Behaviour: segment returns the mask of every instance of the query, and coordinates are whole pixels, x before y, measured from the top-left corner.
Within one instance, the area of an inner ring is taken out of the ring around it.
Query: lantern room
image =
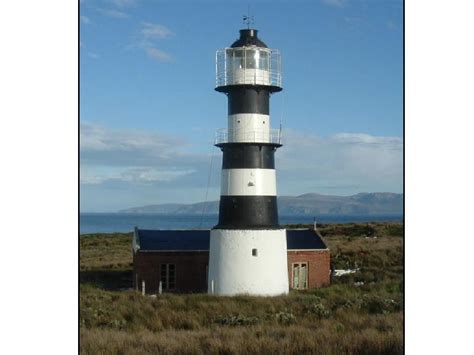
[[[261,85],[269,87],[271,92],[281,91],[282,87],[281,64],[281,57],[279,51],[267,47],[257,36],[257,30],[253,29],[240,30],[240,38],[228,48],[223,49],[216,51],[216,90],[223,92],[227,91],[226,86],[239,85]]]

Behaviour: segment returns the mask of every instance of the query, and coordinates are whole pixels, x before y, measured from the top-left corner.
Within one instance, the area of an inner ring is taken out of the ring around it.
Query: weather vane
[[[248,29],[250,29],[250,24],[254,24],[254,16],[251,16],[250,13],[250,5],[248,5],[248,11],[247,15],[243,15],[243,20],[244,24],[246,24]]]

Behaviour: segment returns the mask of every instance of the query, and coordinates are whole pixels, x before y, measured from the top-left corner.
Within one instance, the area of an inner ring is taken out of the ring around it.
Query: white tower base
[[[211,231],[210,238],[209,272],[208,279],[208,292],[218,295],[232,295],[245,294],[261,296],[272,296],[288,294],[289,289],[287,259],[286,229],[272,230],[225,230],[216,229]]]

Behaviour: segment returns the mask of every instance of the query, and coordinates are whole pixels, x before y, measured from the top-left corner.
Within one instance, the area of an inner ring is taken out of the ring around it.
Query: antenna
[[[254,24],[254,15],[253,17],[250,13],[250,4],[248,4],[248,10],[247,15],[243,15],[243,23],[246,24],[248,29],[250,29],[250,24]]]

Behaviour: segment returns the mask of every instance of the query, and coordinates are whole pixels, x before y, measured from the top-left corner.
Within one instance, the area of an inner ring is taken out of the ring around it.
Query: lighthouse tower
[[[277,148],[281,147],[281,137],[280,130],[270,129],[269,100],[271,94],[282,90],[281,81],[281,61],[279,52],[266,46],[257,36],[257,29],[244,29],[240,31],[240,38],[228,48],[216,51],[216,90],[226,94],[228,99],[228,128],[217,132],[215,145],[221,149],[223,153],[219,215],[219,223],[211,230],[208,283],[208,292],[219,295],[249,294],[254,295],[278,295],[288,293],[287,245],[285,229],[281,228],[278,218],[276,180],[274,155]]]

